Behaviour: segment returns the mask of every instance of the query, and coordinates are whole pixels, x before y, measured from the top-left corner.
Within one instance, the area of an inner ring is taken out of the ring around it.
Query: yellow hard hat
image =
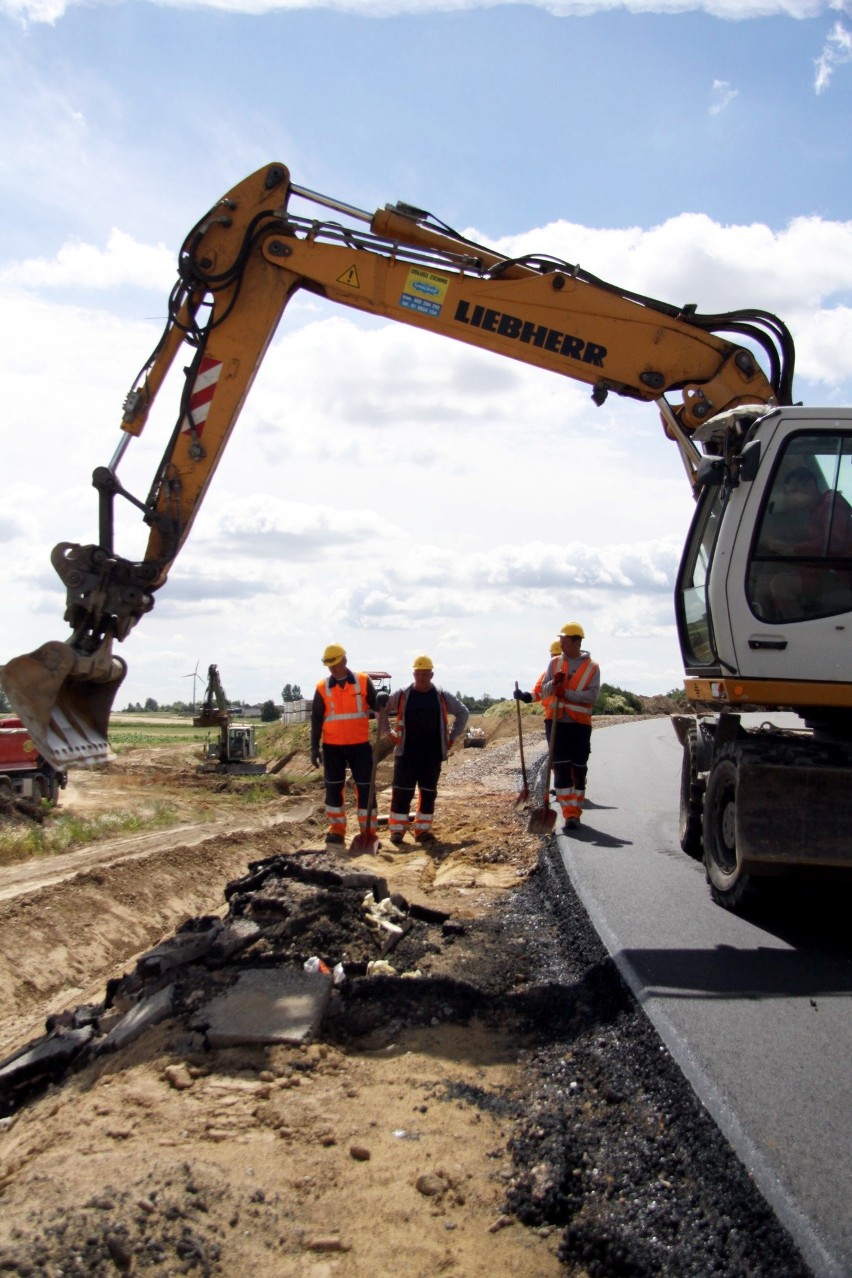
[[[584,629],[576,622],[569,622],[562,627],[559,633],[563,636],[572,636],[584,638]]]
[[[549,651],[551,656],[556,656],[560,655],[561,651],[561,646],[559,640],[555,640],[551,643]]]
[[[346,656],[346,651],[340,644],[330,644],[325,649],[322,656],[322,662],[330,666],[337,665],[341,660],[345,660]]]
[[[432,660],[426,655],[421,655],[414,658],[412,669],[415,671],[419,670],[428,671],[433,671],[434,668]]]

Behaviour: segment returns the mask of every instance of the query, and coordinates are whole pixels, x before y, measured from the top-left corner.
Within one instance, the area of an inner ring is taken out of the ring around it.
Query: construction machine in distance
[[[204,770],[243,775],[259,775],[266,772],[266,764],[255,762],[257,755],[257,746],[254,726],[246,724],[234,725],[217,666],[211,663],[208,668],[208,676],[204,700],[199,714],[193,718],[193,727],[216,728],[219,736],[213,741],[207,741]]]
[[[852,546],[845,535],[852,489],[852,409],[793,406],[794,346],[784,322],[762,309],[702,315],[693,304],[675,306],[613,285],[570,263],[541,253],[509,258],[462,237],[429,213],[402,203],[369,212],[293,184],[284,164],[271,163],[239,183],[197,222],[182,245],[164,333],[125,399],[120,441],[109,463],[93,471],[100,508],[96,544],[60,543],[51,559],[65,586],[70,637],[9,661],[2,675],[5,691],[44,756],[60,769],[106,759],[110,707],[127,665],[112,650],[150,609],[183,545],[286,304],[300,289],[371,315],[388,318],[587,384],[597,405],[613,394],[653,404],[682,462],[697,504],[677,577],[674,602],[689,710],[675,722],[683,750],[680,833],[683,850],[703,858],[713,897],[728,908],[740,907],[763,875],[814,867],[852,868],[852,649]],[[150,409],[176,356],[187,365],[174,427],[146,498],[124,489],[117,473],[127,445],[143,431]],[[150,530],[143,559],[122,558],[114,544],[114,504],[118,497],[138,508]],[[805,470],[819,493],[819,514],[804,516],[787,492],[794,471]],[[799,726],[790,730],[767,721],[752,731],[744,711],[792,711]],[[307,217],[290,208],[301,200],[312,206]]]

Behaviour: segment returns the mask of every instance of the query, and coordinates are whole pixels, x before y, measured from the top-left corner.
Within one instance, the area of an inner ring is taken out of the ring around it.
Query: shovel
[[[373,819],[373,808],[375,796],[377,770],[379,758],[379,738],[377,730],[375,744],[373,748],[373,758],[367,808],[366,828],[354,837],[349,846],[349,852],[356,854],[370,854],[375,855],[379,850],[381,845],[376,833],[371,827]]]
[[[521,790],[515,801],[516,806],[526,802],[529,797],[529,789],[525,765],[523,747],[523,738],[522,719],[520,707],[520,700],[516,700],[518,725],[519,745],[521,768],[523,785]],[[517,693],[519,686],[517,680],[514,687]]]
[[[558,719],[558,704],[554,704],[554,714],[551,724],[551,730],[548,751],[545,780],[543,805],[534,809],[531,813],[527,828],[528,833],[547,835],[554,830],[556,822],[556,812],[550,807],[550,785],[557,723]]]

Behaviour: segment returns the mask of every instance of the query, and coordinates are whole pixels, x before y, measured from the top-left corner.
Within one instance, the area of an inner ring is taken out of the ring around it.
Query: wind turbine
[[[196,681],[198,677],[197,673],[200,660],[197,660],[195,670],[182,677],[189,677],[193,678],[193,685],[192,708],[193,712],[195,711],[196,699]]]

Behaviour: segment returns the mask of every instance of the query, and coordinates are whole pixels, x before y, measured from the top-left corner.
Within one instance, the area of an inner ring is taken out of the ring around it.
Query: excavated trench
[[[107,987],[103,1001],[53,1019],[44,1038],[0,1065],[0,1103],[8,1121],[50,1089],[55,1094],[106,1051],[105,1041],[120,1019],[168,990],[176,1058],[205,1068],[211,1051],[197,1027],[199,1006],[249,968],[302,968],[306,960],[318,957],[341,976],[319,1030],[318,1041],[348,1054],[393,1038],[407,1027],[484,1024],[512,1040],[521,1064],[522,1084],[494,1088],[475,1077],[438,1085],[436,1099],[500,1118],[509,1133],[510,1170],[505,1177],[503,1219],[558,1240],[557,1259],[567,1274],[596,1278],[682,1278],[803,1277],[810,1271],[695,1096],[625,986],[566,879],[556,847],[549,843],[532,875],[492,910],[464,920],[393,897],[395,928],[380,943],[397,972],[411,972],[440,957],[440,973],[409,979],[399,975],[367,976],[367,964],[377,956],[377,930],[362,908],[366,891],[388,901],[387,884],[315,852],[263,859],[227,887],[225,916],[190,920],[172,939],[139,960],[134,970]],[[0,1271],[21,1275],[133,1272],[228,1274],[226,1251],[198,1211],[184,1227],[196,1187],[190,1173],[171,1192],[184,1195],[171,1217],[146,1208],[129,1227],[127,1194],[116,1191],[101,1204],[98,1231],[87,1214],[70,1212],[0,1250]],[[156,1032],[143,1022],[139,1035]],[[115,1050],[128,1050],[129,1036]]]

